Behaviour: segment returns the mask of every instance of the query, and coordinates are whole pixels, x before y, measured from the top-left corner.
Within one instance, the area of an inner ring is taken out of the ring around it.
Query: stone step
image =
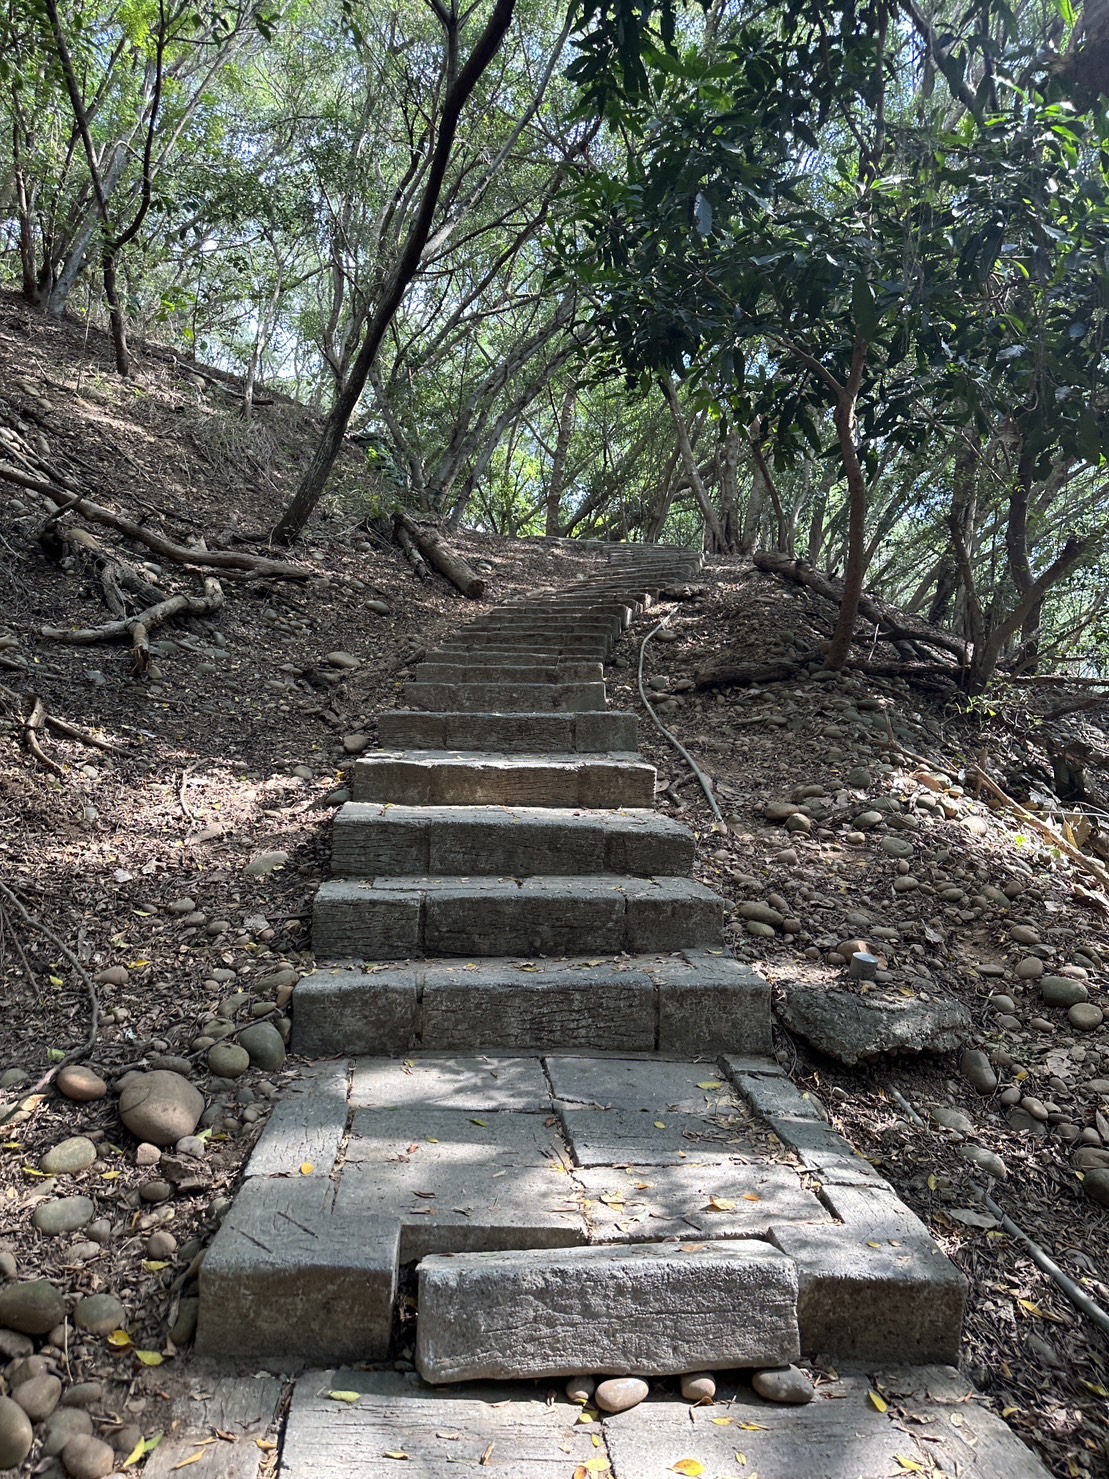
[[[382,1053],[405,1055],[415,1050],[616,1051],[674,1054],[768,1054],[772,1051],[768,982],[750,968],[718,952],[689,950],[676,954],[539,962],[524,958],[486,957],[475,971],[454,960],[424,961],[366,971],[359,967],[321,968],[301,979],[294,994],[293,1043],[296,1053],[311,1057]]]
[[[531,665],[560,666],[564,664],[598,663],[604,655],[595,656],[572,651],[565,652],[556,644],[532,648],[491,648],[484,644],[472,648],[457,640],[452,640],[452,645],[430,649],[423,654],[421,662],[458,666],[472,662],[478,665],[502,665],[510,666]]]
[[[416,1366],[425,1380],[435,1384],[477,1379],[519,1379],[566,1376],[583,1371],[656,1376],[705,1370],[786,1365],[800,1356],[797,1314],[797,1272],[793,1261],[764,1242],[736,1240],[699,1244],[646,1244],[429,1256],[419,1266]]]
[[[423,875],[571,876],[603,873],[639,877],[690,875],[693,866],[694,842],[691,831],[651,809],[587,810],[493,806],[434,807],[350,802],[335,814],[332,838],[331,872],[340,877]]]
[[[723,904],[718,895],[689,879],[599,875],[587,878],[548,876],[529,878],[405,877],[373,880],[330,879],[316,893],[313,914],[313,945],[318,959],[380,961],[425,955],[496,956],[513,953],[548,955],[636,953],[720,944]]]
[[[551,754],[635,752],[638,724],[635,714],[613,711],[593,712],[485,714],[462,712],[427,713],[397,709],[378,714],[378,736],[383,747],[425,750],[462,750],[476,752]]]
[[[594,651],[607,654],[615,639],[610,630],[591,626],[586,627],[574,622],[560,623],[553,622],[547,625],[512,626],[480,628],[469,625],[459,631],[455,636],[445,639],[443,646],[448,648],[461,646],[471,650],[487,647],[509,650],[525,647],[536,649],[554,649],[565,652]]]
[[[413,681],[403,685],[404,701],[415,708],[435,712],[454,711],[495,712],[539,712],[547,710],[592,711],[603,709],[607,700],[604,682],[541,682],[537,683],[481,682],[464,680],[454,683]]]
[[[457,660],[452,663],[426,660],[419,663],[414,670],[415,681],[422,683],[444,682],[449,683],[597,683],[603,681],[603,664],[570,659],[551,663],[515,664],[498,662],[491,664]]]
[[[356,760],[353,773],[353,800],[415,805],[507,805],[598,808],[651,806],[654,798],[655,769],[633,753],[570,753],[542,755],[409,750],[399,753],[374,753]]]
[[[595,608],[589,607],[579,612],[568,613],[560,610],[532,609],[521,613],[508,608],[501,608],[468,624],[464,631],[468,633],[511,632],[521,629],[544,631],[549,630],[560,631],[568,628],[572,631],[594,633],[607,636],[614,640],[620,636],[624,624],[618,615],[606,616]]]
[[[592,614],[617,621],[622,629],[626,629],[636,613],[637,607],[630,603],[602,598],[595,602],[580,597],[569,601],[547,600],[542,601],[519,599],[507,602],[497,610],[522,617],[532,614],[587,617]]]

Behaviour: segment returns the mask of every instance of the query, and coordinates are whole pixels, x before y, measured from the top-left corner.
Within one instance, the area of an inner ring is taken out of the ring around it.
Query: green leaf
[[[869,284],[864,275],[860,273],[855,279],[852,288],[852,310],[857,333],[866,340],[872,340],[877,330],[879,319],[876,308],[874,296]]]

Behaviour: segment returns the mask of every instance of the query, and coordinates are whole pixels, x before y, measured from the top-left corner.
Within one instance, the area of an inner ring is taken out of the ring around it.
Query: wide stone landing
[[[669,1385],[658,1386],[645,1403],[627,1413],[583,1424],[556,1384],[428,1387],[414,1375],[330,1369],[308,1371],[296,1384],[286,1429],[281,1468],[282,1479],[353,1479],[390,1472],[397,1462],[418,1479],[456,1479],[469,1474],[509,1479],[567,1479],[581,1469],[602,1479],[671,1479],[682,1459],[697,1460],[711,1479],[885,1479],[913,1473],[975,1479],[1048,1479],[1048,1471],[950,1366],[927,1365],[866,1371],[840,1367],[835,1379],[821,1380],[811,1405],[786,1409],[760,1400],[747,1385],[721,1384],[716,1404],[693,1408],[675,1397]],[[867,1394],[874,1389],[885,1399],[886,1411],[879,1411]],[[339,1401],[328,1393],[357,1395],[357,1401]]]

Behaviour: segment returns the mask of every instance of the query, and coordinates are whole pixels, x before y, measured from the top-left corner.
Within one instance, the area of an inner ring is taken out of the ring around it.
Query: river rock
[[[979,1093],[985,1095],[991,1094],[996,1088],[998,1080],[997,1074],[985,1052],[978,1049],[966,1049],[960,1057],[960,1075]]]
[[[67,1390],[62,1399],[62,1407],[88,1408],[101,1401],[103,1394],[103,1387],[101,1382],[93,1380],[76,1383]]]
[[[680,1388],[682,1397],[692,1403],[711,1402],[716,1395],[716,1384],[715,1379],[711,1373],[703,1372],[695,1372],[682,1375],[680,1379]]]
[[[43,1457],[51,1457],[59,1454],[66,1443],[73,1437],[91,1435],[93,1430],[92,1420],[88,1412],[76,1406],[63,1406],[53,1413],[47,1421],[44,1429]]]
[[[1008,1169],[1002,1158],[984,1147],[974,1144],[965,1144],[960,1147],[961,1156],[970,1164],[990,1176],[1000,1179],[1007,1179]]]
[[[796,1366],[791,1365],[784,1368],[756,1372],[752,1378],[752,1385],[756,1393],[768,1401],[792,1405],[803,1405],[812,1401],[815,1394],[814,1384],[808,1374]]]
[[[53,1147],[40,1158],[39,1169],[51,1175],[76,1173],[86,1169],[96,1160],[98,1152],[93,1142],[84,1136],[72,1136]]]
[[[588,1404],[592,1398],[596,1387],[595,1377],[588,1375],[577,1375],[569,1378],[565,1386],[565,1393],[568,1400],[575,1405],[584,1406]]]
[[[62,1462],[71,1479],[104,1479],[115,1467],[114,1453],[110,1445],[92,1436],[79,1435],[70,1439],[61,1451]]]
[[[209,1050],[207,1059],[209,1071],[219,1077],[230,1079],[240,1077],[250,1066],[250,1057],[246,1048],[235,1042],[217,1042]]]
[[[890,856],[901,859],[907,859],[913,856],[914,850],[913,845],[904,839],[892,836],[884,836],[880,843],[881,850]]]
[[[56,1236],[85,1228],[93,1219],[95,1212],[94,1203],[86,1196],[73,1196],[44,1201],[37,1206],[32,1216],[32,1225],[39,1231],[49,1236]]]
[[[9,1397],[0,1396],[0,1469],[13,1469],[20,1465],[30,1451],[33,1440],[33,1432],[30,1420],[20,1406]]]
[[[108,1293],[101,1293],[81,1298],[74,1311],[74,1321],[77,1327],[93,1334],[107,1334],[124,1326],[126,1314],[123,1304],[114,1296]]]
[[[596,1388],[594,1398],[597,1406],[603,1411],[615,1414],[628,1410],[640,1404],[649,1394],[649,1387],[646,1381],[637,1377],[620,1377],[603,1380]]]
[[[1015,971],[1016,976],[1023,980],[1033,980],[1041,978],[1044,974],[1044,965],[1042,960],[1034,956],[1027,956],[1018,962]]]
[[[288,862],[288,853],[284,851],[271,851],[258,854],[248,861],[244,871],[248,876],[262,876],[283,867]]]
[[[1109,1207],[1109,1169],[1094,1169],[1086,1172],[1083,1184],[1084,1189],[1088,1197],[1100,1206]]]
[[[971,1134],[974,1129],[974,1121],[964,1112],[950,1106],[938,1106],[930,1111],[931,1118],[941,1127],[951,1129],[963,1134]]]
[[[967,1007],[951,997],[926,1002],[918,998],[864,996],[787,981],[778,1014],[784,1025],[820,1050],[848,1065],[894,1050],[949,1052],[957,1048],[970,1029],[971,1021]]]
[[[156,1070],[131,1077],[121,1093],[119,1101],[120,1117],[125,1125],[137,1139],[161,1146],[172,1144],[184,1136],[193,1133],[204,1109],[204,1099],[198,1089],[181,1075],[165,1070]]]
[[[43,1278],[27,1282],[9,1285],[0,1290],[0,1325],[23,1334],[37,1336],[46,1334],[65,1319],[65,1303],[62,1294],[53,1284]]]
[[[242,1030],[237,1041],[248,1054],[250,1066],[269,1072],[277,1071],[283,1067],[286,1056],[285,1043],[279,1030],[270,1021],[260,1021]]]
[[[105,1098],[108,1091],[106,1082],[89,1067],[77,1064],[70,1064],[61,1069],[55,1079],[55,1086],[63,1096],[75,1102],[94,1102]]]
[[[1052,1006],[1067,1007],[1086,1001],[1089,994],[1087,986],[1081,981],[1055,975],[1045,975],[1040,982],[1040,990],[1045,1003]]]
[[[62,1383],[58,1377],[49,1373],[44,1373],[19,1384],[13,1391],[13,1398],[33,1422],[44,1421],[57,1408],[62,1392]]]
[[[1068,1020],[1072,1026],[1081,1031],[1093,1031],[1102,1025],[1104,1018],[1104,1013],[1100,1007],[1093,1003],[1085,1002],[1078,1002],[1070,1007],[1067,1014]]]

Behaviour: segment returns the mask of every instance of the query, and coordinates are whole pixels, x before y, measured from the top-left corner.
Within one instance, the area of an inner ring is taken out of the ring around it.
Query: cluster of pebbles
[[[598,1413],[617,1414],[641,1404],[649,1396],[650,1386],[647,1380],[636,1376],[617,1376],[598,1379],[590,1374],[570,1377],[565,1386],[566,1396],[570,1402]],[[750,1372],[751,1383],[755,1392],[765,1400],[790,1405],[802,1405],[811,1401],[815,1393],[813,1381],[807,1372],[798,1367],[790,1366]],[[678,1380],[682,1398],[694,1405],[708,1405],[714,1401],[717,1390],[716,1377],[708,1371],[683,1374]]]

